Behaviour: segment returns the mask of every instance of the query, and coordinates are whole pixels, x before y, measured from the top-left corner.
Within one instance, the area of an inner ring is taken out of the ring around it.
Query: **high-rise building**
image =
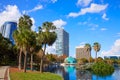
[[[76,58],[79,59],[84,58],[89,59],[91,55],[90,56],[90,52],[85,49],[84,46],[79,46],[77,47],[76,48]]]
[[[1,33],[3,37],[10,39],[10,40],[14,45],[14,40],[12,36],[13,31],[17,29],[17,23],[16,22],[8,21],[9,22],[5,22],[0,28],[0,33]]]
[[[56,31],[57,35],[57,39],[55,43],[55,48],[57,56],[58,55],[63,55],[63,54],[67,56],[69,56],[69,35],[65,30],[61,28],[57,28]]]

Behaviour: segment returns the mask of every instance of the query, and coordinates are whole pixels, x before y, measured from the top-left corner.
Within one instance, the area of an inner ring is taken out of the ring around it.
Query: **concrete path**
[[[1,66],[0,69],[0,80],[5,80],[5,75],[8,74],[7,68],[8,70],[9,66]]]

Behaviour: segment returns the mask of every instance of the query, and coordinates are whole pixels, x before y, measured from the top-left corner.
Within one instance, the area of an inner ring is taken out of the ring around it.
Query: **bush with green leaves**
[[[95,63],[91,68],[91,69],[93,73],[94,74],[100,76],[104,76],[111,75],[114,71],[114,67],[110,65],[105,63],[106,62],[98,62],[100,63]]]

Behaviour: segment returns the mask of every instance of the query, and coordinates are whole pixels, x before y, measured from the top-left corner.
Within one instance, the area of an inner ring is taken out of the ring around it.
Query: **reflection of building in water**
[[[115,79],[113,80],[120,80],[120,68],[115,68],[115,70],[113,74],[112,75]]]
[[[64,71],[63,74],[63,76],[64,80],[69,80],[69,73]]]
[[[57,68],[57,70],[53,73],[56,73],[60,75],[65,79],[63,80],[69,80],[69,72],[66,72],[64,68],[65,67],[61,67]]]
[[[84,71],[76,70],[76,74],[77,78],[76,76],[77,79],[75,80],[92,80],[92,74],[88,71]]]
[[[75,66],[73,65],[66,65],[64,68],[65,72],[71,73],[69,72],[74,72],[75,68]]]

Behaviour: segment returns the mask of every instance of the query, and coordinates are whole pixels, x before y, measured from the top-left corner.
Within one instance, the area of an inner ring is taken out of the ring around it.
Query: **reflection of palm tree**
[[[92,49],[90,44],[88,43],[86,43],[84,47],[85,48],[88,53],[89,51],[89,62],[90,64],[91,53],[91,49]]]
[[[96,57],[95,62],[97,62],[97,52],[99,52],[101,47],[101,45],[97,42],[96,41],[93,45],[94,50],[96,53]]]

